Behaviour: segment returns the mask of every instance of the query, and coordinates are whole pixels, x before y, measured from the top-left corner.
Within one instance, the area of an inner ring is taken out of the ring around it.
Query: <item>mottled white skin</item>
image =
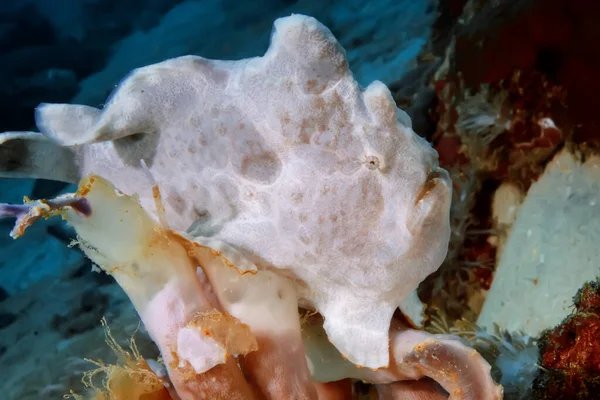
[[[237,61],[214,61],[192,56],[177,58],[136,70],[122,82],[102,111],[91,107],[68,105],[41,105],[35,118],[42,133],[59,145],[72,146],[81,176],[97,172],[128,194],[138,193],[142,207],[157,216],[151,186],[156,182],[163,193],[167,219],[173,228],[184,231],[194,223],[194,235],[216,238],[236,248],[260,268],[277,270],[294,280],[303,305],[318,310],[325,318],[325,328],[333,344],[352,362],[372,368],[388,366],[388,329],[393,312],[425,277],[437,269],[445,257],[449,236],[450,183],[446,172],[438,168],[436,152],[411,130],[409,116],[396,108],[388,88],[376,81],[362,91],[349,70],[344,51],[328,29],[312,18],[296,15],[276,21],[270,47],[263,57]]]
[[[385,385],[400,381],[415,381],[427,377],[437,382],[449,395],[448,399],[459,400],[502,400],[502,387],[496,384],[491,377],[489,364],[474,350],[464,345],[459,338],[449,335],[433,335],[423,331],[414,330],[395,322],[390,332],[390,366],[375,371],[367,368],[358,368],[343,358],[331,345],[318,325],[310,324],[303,327],[303,338],[311,372],[315,380],[321,382],[337,381],[346,378],[353,378],[380,385]],[[398,394],[407,388],[401,384],[393,392]]]

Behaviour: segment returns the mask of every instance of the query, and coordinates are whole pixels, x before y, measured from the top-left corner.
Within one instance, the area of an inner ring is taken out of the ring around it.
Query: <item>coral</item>
[[[463,93],[464,98],[455,105],[458,117],[455,123],[455,128],[463,146],[464,153],[471,163],[473,163],[476,170],[494,170],[497,166],[496,156],[492,152],[490,145],[497,137],[510,128],[511,118],[511,110],[506,108],[507,92],[502,92],[495,94],[490,93],[490,89],[487,85],[481,87],[477,93],[470,93],[467,89]]]
[[[33,159],[50,157],[55,152],[72,152],[56,170],[56,179],[68,179],[60,170],[69,170],[73,176],[100,175],[128,194],[138,194],[142,207],[158,219],[153,186],[161,191],[169,227],[226,243],[263,269],[281,270],[292,277],[304,305],[322,313],[329,338],[343,354],[355,363],[375,369],[389,363],[387,347],[389,324],[394,310],[403,303],[425,277],[437,269],[446,253],[449,234],[448,209],[451,193],[447,173],[438,166],[435,151],[412,131],[407,115],[396,108],[387,87],[376,81],[362,91],[349,70],[345,53],[329,30],[312,18],[297,15],[277,20],[270,47],[264,57],[238,61],[214,61],[188,55],[136,70],[121,83],[103,110],[81,105],[45,104],[36,109],[37,124],[42,133],[1,134],[2,148],[18,142],[11,150],[16,160],[10,165],[2,164],[0,175],[35,174],[28,166]],[[39,152],[28,152],[29,146],[45,145]],[[39,174],[50,172],[41,164]]]
[[[600,389],[600,378],[598,338],[600,334],[600,285],[597,280],[585,284],[578,292],[574,298],[574,310],[563,322],[554,328],[544,332],[539,342],[540,356],[540,363],[543,368],[534,382],[533,391],[533,399],[588,399],[597,398],[597,394]]]
[[[551,0],[547,1],[531,0],[522,2],[500,1],[474,1],[470,3],[486,3],[465,25],[458,29],[456,41],[456,70],[461,71],[468,87],[474,89],[485,83],[494,85],[503,80],[508,83],[514,73],[524,75],[526,80],[541,74],[546,84],[537,93],[524,85],[522,94],[541,106],[553,87],[560,86],[565,107],[556,104],[551,108],[552,118],[563,131],[564,135],[579,143],[587,142],[588,146],[597,147],[598,122],[596,112],[600,104],[597,96],[591,94],[600,91],[600,80],[598,76],[598,49],[589,41],[599,36],[596,22],[600,16],[600,8],[597,2],[588,0]]]
[[[525,190],[543,170],[543,165],[566,139],[568,132],[564,132],[556,125],[555,120],[561,122],[561,113],[565,108],[566,91],[563,87],[551,82],[540,72],[516,70],[500,81],[481,84],[475,88],[467,87],[461,74],[446,72],[447,75],[439,76],[436,85],[440,103],[438,107],[439,122],[437,137],[433,139],[437,146],[447,146],[450,140],[454,141],[454,154],[461,154],[460,165],[474,169],[484,178],[498,181],[507,180],[518,183]],[[453,154],[449,148],[446,153]]]

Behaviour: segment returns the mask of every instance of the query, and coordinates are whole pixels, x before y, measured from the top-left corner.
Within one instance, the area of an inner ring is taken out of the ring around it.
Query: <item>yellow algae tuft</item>
[[[67,398],[72,398],[76,400],[168,400],[172,399],[162,380],[150,367],[148,363],[140,354],[133,338],[129,342],[129,352],[125,349],[115,340],[105,319],[101,321],[104,327],[106,342],[113,351],[117,358],[117,364],[106,364],[102,361],[86,360],[96,365],[96,368],[85,373],[82,379],[85,386],[90,389],[89,393],[82,395],[72,393],[64,396]],[[95,378],[102,374],[104,375],[99,385]]]

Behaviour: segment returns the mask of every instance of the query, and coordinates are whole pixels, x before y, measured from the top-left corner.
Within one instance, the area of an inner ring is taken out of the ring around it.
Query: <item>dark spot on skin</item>
[[[282,125],[285,125],[290,123],[291,122],[291,118],[289,114],[289,113],[285,112],[281,119]]]
[[[303,199],[303,195],[304,196],[302,192],[295,192],[297,193],[292,193],[291,198],[293,203],[297,205],[298,204],[302,203]]]
[[[196,216],[195,220],[198,220],[202,218],[206,218],[209,217],[209,213],[207,210],[203,209],[204,210],[199,210],[198,208],[194,207],[193,211],[195,216]]]
[[[133,262],[131,265],[131,271],[135,274],[139,272],[140,268],[139,264],[137,262]]]
[[[13,172],[22,170],[24,163],[28,158],[28,153],[29,153],[26,141],[26,140],[18,139],[14,140],[11,140],[0,146],[0,171]]]
[[[203,147],[207,145],[207,141],[203,134],[200,134],[198,138],[198,143],[200,147]]]
[[[312,242],[311,241],[310,237],[303,235],[301,237],[300,235],[300,240],[303,244],[308,245]]]
[[[114,148],[121,160],[127,165],[134,168],[143,168],[139,160],[144,160],[147,166],[150,167],[153,165],[156,154],[159,141],[159,133],[137,133],[113,141]]]
[[[23,177],[40,178],[56,180],[63,180],[73,183],[77,183],[80,179],[79,170],[75,161],[75,153],[71,148],[59,146],[48,140],[38,139],[28,139],[16,138],[7,141],[0,146],[0,174],[6,173],[7,177],[17,173]],[[39,158],[41,154],[50,159],[60,163],[60,167],[50,170],[43,170],[40,166],[40,162]]]
[[[281,289],[280,288],[277,292],[277,295],[278,299],[283,299],[283,293]]]
[[[170,192],[167,197],[166,199],[166,203],[170,205],[177,214],[183,214],[186,208],[186,203],[184,199],[176,192]]]
[[[314,79],[310,79],[312,80],[308,80],[306,83],[307,92],[310,93],[318,94],[317,87],[317,81]]]
[[[274,152],[266,152],[256,155],[248,155],[242,158],[241,162],[240,171],[241,175],[248,179],[258,182],[267,184],[275,181],[282,169],[281,162],[278,157]]]

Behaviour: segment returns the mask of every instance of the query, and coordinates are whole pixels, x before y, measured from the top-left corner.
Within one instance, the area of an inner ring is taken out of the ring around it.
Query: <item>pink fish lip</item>
[[[437,166],[434,166],[427,176],[425,183],[426,186],[429,183],[433,183],[436,179],[440,181],[444,181],[446,184],[450,184],[451,180],[448,172],[444,169]]]
[[[439,167],[435,166],[428,174],[426,179],[422,186],[421,190],[418,194],[416,198],[416,202],[423,200],[437,185],[442,184],[446,185],[449,189],[451,186],[451,180],[447,171]]]

